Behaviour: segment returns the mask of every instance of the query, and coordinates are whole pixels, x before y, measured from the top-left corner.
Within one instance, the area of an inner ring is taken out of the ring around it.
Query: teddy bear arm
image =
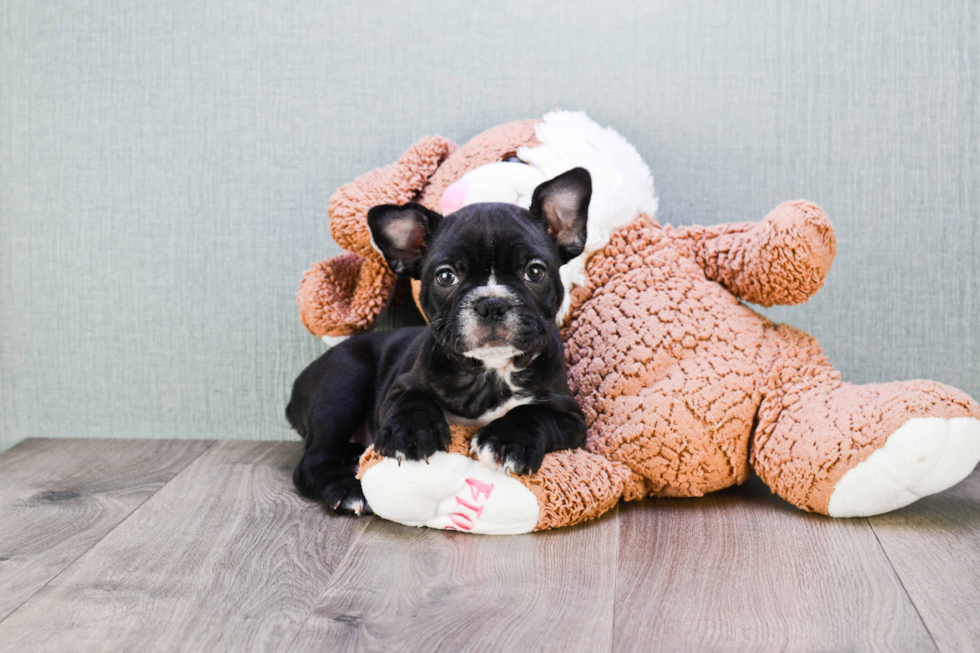
[[[813,203],[800,200],[783,203],[772,211],[759,223],[738,223],[701,227],[697,226],[678,229],[672,232],[675,238],[687,242],[688,250],[703,268],[708,278],[720,283],[741,299],[765,306],[798,304],[805,302],[820,289],[831,266],[836,250],[836,241],[831,223],[822,210]]]
[[[369,328],[386,303],[395,284],[395,277],[383,262],[366,258],[351,252],[344,253],[313,264],[304,275],[297,293],[297,301],[301,323],[313,334],[320,338],[328,337],[332,338],[351,335]]]
[[[458,148],[454,142],[439,136],[427,136],[414,143],[394,164],[365,173],[336,191],[329,201],[328,212],[332,239],[342,248],[368,258],[381,258],[372,246],[366,219],[367,211],[372,207],[383,204],[403,204],[415,200],[447,157]]]

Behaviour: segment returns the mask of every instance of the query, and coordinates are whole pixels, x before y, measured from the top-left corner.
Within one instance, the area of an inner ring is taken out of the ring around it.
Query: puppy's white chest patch
[[[519,406],[528,404],[533,402],[533,397],[529,396],[513,396],[505,402],[475,418],[468,418],[452,414],[447,412],[445,415],[448,423],[469,426],[482,427],[503,416],[513,409]]]
[[[522,389],[514,382],[513,375],[517,370],[514,364],[515,358],[524,353],[512,347],[484,347],[468,351],[464,354],[468,357],[481,360],[485,366],[487,375],[499,378],[514,394],[504,402],[476,418],[468,418],[452,414],[446,413],[447,421],[451,424],[482,427],[503,416],[516,407],[528,404],[533,402],[533,396],[524,394]]]
[[[482,347],[465,352],[465,356],[479,360],[484,364],[488,374],[494,374],[504,382],[512,392],[518,392],[520,388],[513,382],[513,375],[517,370],[513,361],[524,352],[509,346],[499,346],[495,347]]]

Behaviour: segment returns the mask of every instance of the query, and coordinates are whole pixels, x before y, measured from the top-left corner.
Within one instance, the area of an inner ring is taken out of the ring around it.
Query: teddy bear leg
[[[364,494],[376,515],[406,525],[486,534],[516,534],[567,526],[600,516],[622,499],[640,499],[646,492],[642,479],[620,464],[582,450],[566,450],[547,454],[540,471],[528,476],[509,475],[494,466],[483,465],[468,452],[472,429],[454,426],[449,450],[431,455],[428,462],[395,460],[378,456],[370,448],[362,459],[359,476]]]
[[[923,497],[940,492],[958,483],[971,473],[980,458],[980,419],[968,417],[926,417],[910,419],[888,437],[883,447],[875,451],[865,460],[846,472],[835,486],[827,505],[828,514],[835,517],[870,516],[901,508]]]
[[[399,464],[395,459],[385,458],[363,472],[361,479],[362,488],[374,513],[388,520],[408,525],[486,534],[514,534],[532,532],[538,522],[539,510],[536,496],[520,482],[501,471],[483,465],[468,456],[456,453],[438,452],[429,457],[428,463],[420,461],[404,461]]]
[[[925,496],[945,490],[968,476],[980,460],[980,406],[962,391],[935,382],[917,381],[857,386],[831,379],[794,392],[780,393],[764,400],[752,452],[752,463],[757,473],[776,493],[801,508],[837,517],[871,516],[900,508]],[[775,401],[779,408],[766,414],[765,403]]]
[[[361,458],[358,476],[364,493],[375,514],[383,518],[410,526],[489,534],[519,534],[535,530],[539,519],[538,497],[517,479],[495,468],[485,466],[470,456],[469,445],[475,429],[454,424],[451,428],[451,442],[446,452],[435,452],[427,461],[399,461],[381,456],[370,447]]]

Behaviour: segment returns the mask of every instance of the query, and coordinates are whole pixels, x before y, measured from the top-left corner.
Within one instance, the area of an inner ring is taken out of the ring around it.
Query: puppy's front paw
[[[437,451],[446,451],[450,441],[450,429],[442,412],[434,408],[401,413],[390,418],[375,435],[375,451],[384,456],[398,459],[419,460],[426,459]]]
[[[545,451],[540,438],[523,430],[498,420],[480,429],[471,440],[471,451],[483,464],[500,469],[506,473],[522,475],[535,473],[542,466]]]
[[[360,481],[355,478],[347,477],[341,481],[325,486],[320,493],[321,500],[325,503],[337,514],[352,514],[356,516],[371,515],[372,511],[363,493]]]
[[[363,493],[360,481],[351,474],[342,473],[338,474],[324,474],[313,478],[307,469],[301,465],[294,471],[294,483],[302,495],[321,501],[337,514],[351,514],[359,516],[373,514]]]

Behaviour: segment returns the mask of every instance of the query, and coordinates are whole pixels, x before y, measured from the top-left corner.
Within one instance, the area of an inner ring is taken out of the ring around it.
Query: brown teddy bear
[[[329,211],[332,236],[348,252],[313,266],[304,277],[298,295],[301,321],[327,343],[368,328],[391,297],[396,280],[372,246],[364,215],[372,205],[415,201],[444,214],[480,200],[527,204],[535,186],[573,167],[587,167],[593,178],[586,251],[561,269],[567,297],[560,317],[572,389],[585,413],[589,429],[586,450],[552,452],[536,474],[517,477],[480,463],[468,448],[473,429],[454,427],[451,449],[424,462],[397,463],[366,451],[359,474],[365,495],[377,515],[406,524],[484,533],[518,533],[567,525],[598,516],[617,502],[647,496],[692,497],[741,483],[754,471],[779,496],[801,508],[837,517],[865,516],[896,509],[963,480],[980,460],[980,406],[962,391],[929,380],[857,386],[843,381],[810,335],[762,317],[739,299],[766,306],[803,303],[821,287],[837,250],[832,225],[819,207],[807,201],[785,202],[758,222],[676,228],[653,221],[657,206],[651,173],[634,148],[613,130],[599,127],[582,113],[554,112],[539,120],[519,121],[492,128],[460,147],[441,137],[423,137],[393,165],[363,175],[331,197]]]

